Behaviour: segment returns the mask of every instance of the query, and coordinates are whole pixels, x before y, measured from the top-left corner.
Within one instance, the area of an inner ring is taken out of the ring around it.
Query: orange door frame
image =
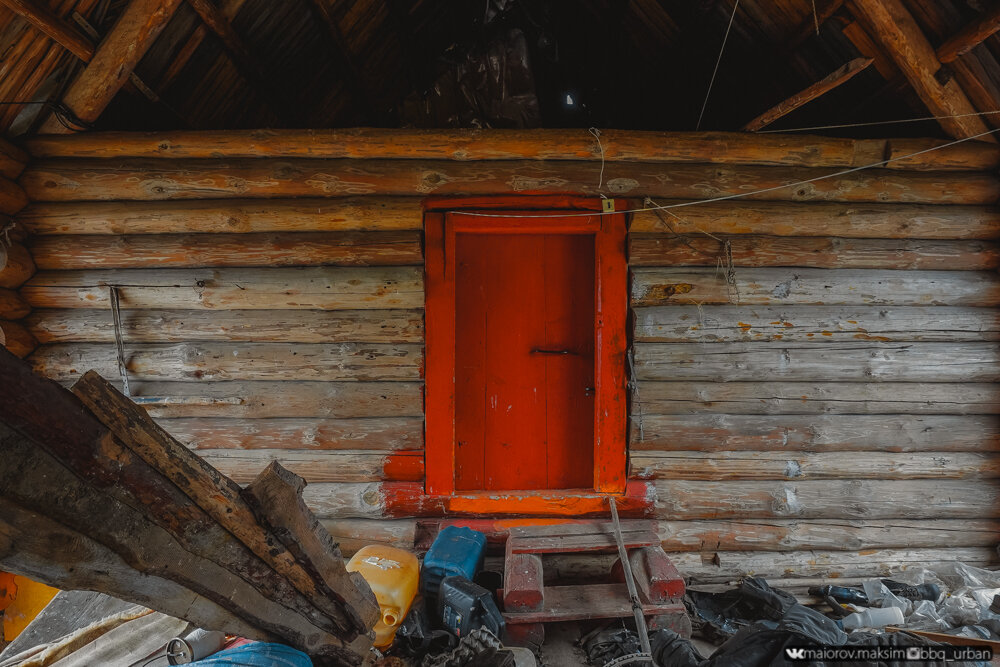
[[[595,243],[595,368],[594,487],[584,493],[624,494],[627,476],[626,416],[627,396],[625,367],[627,305],[626,214],[606,212],[604,200],[566,197],[509,197],[436,199],[425,202],[425,340],[426,344],[425,397],[425,494],[441,496],[455,496],[455,269],[454,265],[455,233],[562,233],[593,234]],[[488,211],[490,216],[460,215],[464,212]],[[614,208],[626,209],[625,201],[617,201]],[[476,494],[463,491],[463,497]],[[541,490],[538,495],[552,495]]]

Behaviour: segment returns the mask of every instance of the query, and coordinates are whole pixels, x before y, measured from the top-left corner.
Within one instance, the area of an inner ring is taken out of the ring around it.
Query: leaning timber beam
[[[743,131],[757,131],[769,125],[802,106],[841,85],[868,67],[875,61],[871,58],[857,58],[847,63],[822,79],[795,94],[766,111],[749,122],[743,127]]]
[[[45,3],[37,0],[0,0],[0,4],[4,5],[83,61],[88,62],[92,59],[95,53],[94,47],[84,35],[49,10]]]
[[[940,46],[936,52],[938,60],[942,63],[949,63],[968,52],[1000,29],[1000,4],[997,4],[990,10],[968,25]]]
[[[939,73],[941,65],[932,47],[901,0],[853,0],[851,4],[852,10],[874,33],[884,49],[888,52],[926,106],[936,116],[940,116],[939,123],[948,134],[955,138],[966,138],[983,135],[989,130],[980,117],[974,115],[976,110],[957,82],[952,78],[942,83]],[[984,140],[992,140],[991,136],[980,136]]]
[[[63,96],[62,103],[81,120],[86,123],[94,123],[129,78],[133,70],[174,13],[181,0],[132,0],[99,46],[89,64],[70,84]],[[39,133],[65,134],[71,132],[54,117],[49,117],[41,126]]]

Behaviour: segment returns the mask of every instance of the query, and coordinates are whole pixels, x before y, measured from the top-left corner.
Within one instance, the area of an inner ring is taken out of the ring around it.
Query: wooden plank
[[[170,19],[181,0],[130,0],[109,33],[105,36],[87,67],[79,73],[66,89],[61,100],[78,118],[88,123],[96,121],[127,80],[135,67]],[[64,134],[70,131],[51,115],[41,126],[39,134]]]
[[[0,288],[15,289],[29,279],[35,272],[36,268],[31,256],[25,246],[19,243],[14,243],[4,246],[0,240]]]
[[[245,502],[238,485],[213,468],[210,464],[175,440],[161,428],[138,406],[119,393],[95,372],[89,372],[73,388],[73,393],[128,449],[153,469],[168,479],[220,526],[229,532],[266,564],[283,577],[313,605],[334,622],[338,634],[348,641],[365,634],[373,626],[376,607],[370,595],[359,590],[346,574],[338,579],[316,576],[308,559],[302,559],[296,551],[282,549],[275,544],[274,531],[260,527],[254,516],[259,508]]]
[[[338,266],[418,265],[423,263],[419,232],[414,231],[384,232],[331,232],[224,234],[176,234],[124,236],[95,235],[83,236],[42,236],[31,241],[31,252],[39,269],[48,270],[99,268],[103,269],[156,267],[161,268],[317,266],[325,265]]]
[[[565,523],[510,525],[507,531],[510,537],[529,540],[538,537],[550,538],[555,537],[589,535],[614,535],[614,524],[610,522],[587,521],[579,523]],[[648,520],[631,520],[619,522],[622,533],[642,533],[656,530],[656,523]]]
[[[17,320],[26,316],[32,309],[17,291],[0,288],[0,319],[11,320]]]
[[[633,419],[630,429],[632,455],[647,451],[693,451],[697,452],[768,451],[795,453],[857,451],[904,452],[1000,452],[1000,419],[992,415],[913,415],[909,414],[849,415],[783,415],[779,417],[745,414],[674,414],[670,415],[644,415],[641,435],[637,419]]]
[[[802,184],[803,180],[836,173],[826,168],[808,172],[796,167],[780,167],[616,162],[605,165],[604,187],[599,191],[595,177],[601,165],[591,162],[555,161],[492,161],[488,163],[412,160],[370,160],[361,164],[351,159],[329,160],[292,159],[170,160],[132,158],[120,160],[45,160],[32,163],[22,175],[19,182],[33,201],[89,201],[307,197],[366,195],[447,195],[558,194],[636,196],[701,199],[730,195],[774,201],[896,202],[946,204],[993,204],[1000,196],[1000,183],[994,174],[975,172],[950,174],[945,180],[933,173],[870,169]]]
[[[129,344],[203,341],[224,342],[338,343],[343,342],[397,343],[423,343],[423,310],[240,310],[222,311],[176,310],[121,310],[121,324],[124,338]],[[26,325],[42,343],[84,342],[95,343],[114,342],[114,322],[108,310],[74,309],[41,309],[33,311],[25,321]]]
[[[88,62],[93,58],[95,51],[94,47],[84,35],[49,10],[44,4],[29,0],[0,0],[0,3],[6,6],[17,15],[25,19],[35,27],[83,61]]]
[[[352,555],[361,548],[373,544],[384,544],[413,551],[416,542],[417,522],[411,519],[392,520],[383,518],[375,520],[355,519],[321,519],[321,524],[328,530],[346,557]]]
[[[971,308],[940,306],[928,307],[841,306],[833,307],[805,306],[670,306],[635,308],[634,340],[638,343],[655,342],[733,342],[737,341],[842,342],[863,340],[889,342],[910,341],[933,342],[967,342],[1000,340],[1000,313],[994,308]],[[30,316],[29,323],[37,316],[37,311]]]
[[[764,481],[702,481],[656,480],[655,516],[673,520],[688,519],[743,519],[796,517],[802,519],[881,519],[904,518],[967,519],[998,518],[1000,493],[995,483],[985,480],[979,481],[944,479],[931,482],[924,480],[810,480],[790,482]]]
[[[343,343],[334,345],[251,343],[226,344],[218,343],[182,343],[178,344],[127,344],[125,364],[130,376],[140,380],[291,380],[400,381],[421,379],[422,346],[411,344]],[[116,377],[118,367],[115,344],[76,343],[41,346],[30,359],[36,372],[58,380],[75,379],[92,368],[106,377]]]
[[[869,26],[926,106],[933,115],[941,117],[938,122],[949,135],[956,138],[972,137],[987,132],[987,128],[980,117],[973,115],[976,111],[956,81],[952,79],[943,82],[936,76],[941,67],[933,49],[913,17],[900,0],[854,0],[850,5],[852,13]],[[981,137],[985,142],[993,137]]]
[[[37,347],[38,343],[29,331],[19,322],[15,322],[4,320],[0,320],[0,346],[4,347],[13,354],[19,358],[26,357]]]
[[[865,69],[873,63],[875,59],[862,57],[853,59],[825,77],[793,95],[774,106],[747,123],[742,129],[749,132],[757,131],[769,125],[793,111],[841,85]]]
[[[632,616],[632,609],[626,584],[588,584],[571,586],[546,586],[544,590],[545,595],[542,609],[537,611],[504,612],[505,623],[511,624],[601,619],[608,618],[623,618]],[[683,606],[678,604],[670,605],[642,603],[643,614],[652,615],[683,610]]]
[[[414,267],[304,267],[265,269],[155,269],[58,271],[38,273],[22,287],[21,293],[31,306],[42,308],[110,308],[108,285],[120,285],[121,306],[126,309],[192,309],[207,310],[262,309],[324,309],[334,310],[357,309],[423,308],[422,270]]]
[[[966,206],[937,206],[905,204],[853,204],[814,202],[805,203],[785,202],[755,202],[734,200],[655,211],[633,213],[630,228],[631,234],[663,233],[687,235],[705,234],[755,234],[779,236],[827,236],[851,238],[953,239],[996,238],[1000,235],[1000,214],[992,207]],[[18,218],[35,234],[39,225],[32,223],[32,212],[43,206],[54,208],[60,205],[31,204]],[[669,206],[684,201],[656,200],[659,206]],[[82,210],[95,204],[81,204]]]
[[[28,196],[22,187],[17,183],[4,177],[0,176],[0,213],[11,215],[16,214],[28,204]]]
[[[33,203],[19,213],[18,220],[33,235],[128,234],[253,233],[275,232],[368,231],[422,230],[423,209],[419,198],[397,197],[346,197],[335,199],[302,199],[148,202]],[[975,227],[974,215],[963,215],[966,224]]]
[[[371,417],[422,417],[421,382],[317,382],[313,381],[285,382],[249,381],[244,382],[130,382],[134,399],[146,408],[150,415],[157,418],[216,417],[251,419],[317,417],[340,418]]]
[[[1000,6],[994,6],[965,26],[958,32],[938,47],[935,52],[937,59],[942,63],[949,63],[970,51],[1000,29]]]
[[[979,479],[1000,477],[1000,457],[993,453],[945,452],[893,453],[854,451],[848,456],[841,452],[800,453],[796,452],[694,452],[651,451],[633,454],[630,458],[630,476],[640,479],[704,480],[708,481],[743,480],[882,479],[887,480],[916,479]]]
[[[271,463],[276,461],[286,469],[304,478],[309,483],[389,481],[422,482],[424,477],[423,452],[401,452],[355,451],[345,450],[316,452],[285,449],[256,449],[248,451],[232,449],[199,450],[199,455],[209,464],[238,483],[249,483]]]
[[[967,415],[1000,415],[1000,388],[991,383],[929,383],[773,382],[643,382],[639,387],[642,414],[722,413],[727,414],[903,414],[925,415],[940,414]],[[633,398],[633,417],[640,409]]]
[[[888,239],[861,239],[818,237],[786,237],[743,235],[711,238],[706,235],[633,235],[629,236],[629,263],[633,266],[716,266],[725,253],[724,244],[728,241],[734,267],[770,267],[775,266],[841,269],[888,269],[961,270],[996,269],[1000,264],[1000,246],[990,241]],[[45,268],[43,257],[39,257],[37,242],[32,248],[40,268]]]
[[[706,132],[667,132],[602,130],[600,146],[590,132],[582,129],[545,129],[517,130],[354,128],[350,129],[179,131],[148,133],[120,132],[98,132],[69,136],[35,136],[27,139],[28,147],[36,158],[111,158],[134,157],[177,158],[307,157],[318,158],[490,160],[601,160],[612,161],[653,162],[698,162],[800,166],[805,167],[855,167],[881,160],[887,145],[896,146],[908,154],[946,143],[935,139],[849,139],[803,135],[769,135],[749,136],[744,133]],[[995,146],[967,143],[916,156],[904,166],[909,169],[939,168],[985,170],[1000,166],[1000,153]],[[941,157],[950,154],[945,167]]]
[[[881,549],[945,549],[957,546],[968,547],[992,547],[995,543],[995,537],[1000,521],[992,519],[888,519],[884,520],[844,519],[754,519],[679,521],[667,519],[657,522],[663,547],[667,552],[704,551],[790,551],[810,550],[854,551]]]
[[[421,450],[423,446],[423,420],[415,417],[388,417],[382,418],[322,419],[292,418],[258,419],[251,420],[224,418],[161,419],[157,422],[176,438],[196,450],[217,450],[221,449],[246,450],[308,450],[313,451],[352,450],[406,451]]]
[[[803,305],[978,306],[994,307],[1000,303],[1000,280],[995,272],[875,270],[852,269],[834,270],[807,268],[740,268],[735,273],[740,305]],[[690,305],[731,303],[731,294],[724,275],[714,268],[673,269],[640,267],[632,270],[632,306],[645,306],[675,304]],[[38,274],[21,292],[36,306],[26,290],[44,274]]]
[[[563,553],[612,551],[617,549],[613,532],[604,534],[572,535],[526,538],[512,536],[508,541],[508,548],[510,553]],[[642,531],[638,532],[623,532],[623,539],[627,548],[641,547],[659,545],[659,537],[653,531]]]
[[[1000,350],[995,343],[887,343],[874,341],[797,343],[775,342],[691,343],[642,343],[635,345],[635,363],[638,380],[731,382],[736,381],[806,381],[929,382],[1000,382]],[[36,358],[48,348],[42,348],[35,354]]]

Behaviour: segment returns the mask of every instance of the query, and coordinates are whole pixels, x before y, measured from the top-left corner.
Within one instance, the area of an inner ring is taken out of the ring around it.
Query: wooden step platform
[[[511,528],[506,546],[503,600],[508,643],[533,647],[544,641],[544,623],[632,617],[633,613],[620,562],[609,573],[608,582],[562,586],[544,586],[542,554],[613,552],[617,550],[613,523],[569,524]],[[622,524],[623,540],[650,631],[666,626],[688,637],[691,626],[681,599],[685,591],[683,580],[661,547],[653,521],[630,521]]]

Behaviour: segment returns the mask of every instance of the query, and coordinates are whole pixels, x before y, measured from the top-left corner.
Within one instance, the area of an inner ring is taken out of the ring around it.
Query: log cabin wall
[[[992,562],[1000,521],[996,478],[1000,404],[998,202],[998,147],[969,143],[905,158],[940,143],[717,134],[605,133],[599,146],[585,130],[507,133],[383,131],[109,135],[33,139],[34,160],[18,180],[33,202],[19,214],[38,271],[19,291],[33,310],[23,322],[41,345],[30,357],[39,372],[68,383],[92,367],[110,379],[118,376],[108,286],[120,289],[125,352],[132,388],[162,425],[236,480],[246,483],[273,457],[308,479],[308,500],[348,551],[373,539],[413,547],[422,522],[435,521],[445,506],[420,497],[423,475],[422,343],[423,339],[422,202],[426,196],[568,193],[672,204],[736,194],[746,198],[632,214],[629,238],[635,379],[629,428],[631,489],[640,489],[639,512],[659,518],[662,538],[684,572],[702,581],[727,581],[749,572],[775,577],[864,576],[892,566],[956,559],[975,564]],[[885,168],[858,171],[786,188],[779,187],[891,158]],[[566,557],[562,572],[607,566],[601,559]]]

